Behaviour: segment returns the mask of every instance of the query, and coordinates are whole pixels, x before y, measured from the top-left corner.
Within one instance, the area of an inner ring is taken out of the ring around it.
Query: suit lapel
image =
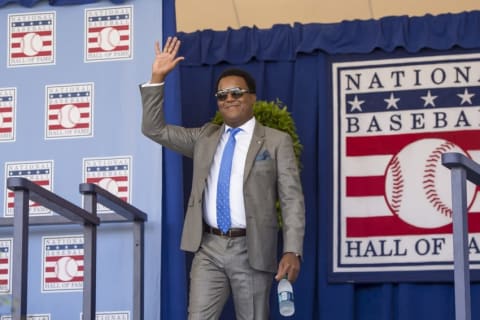
[[[213,163],[213,159],[218,145],[220,141],[222,135],[225,130],[225,125],[222,125],[217,131],[210,135],[204,138],[204,140],[201,145],[202,150],[199,154],[203,155],[200,160],[198,158],[199,164],[210,164],[206,166],[199,165],[203,168],[201,174],[201,179],[205,182],[210,171],[211,166]]]
[[[258,153],[261,149],[263,145],[265,138],[265,129],[263,125],[256,121],[252,138],[247,154],[245,165],[243,182],[245,183],[249,175],[254,163],[256,157]]]

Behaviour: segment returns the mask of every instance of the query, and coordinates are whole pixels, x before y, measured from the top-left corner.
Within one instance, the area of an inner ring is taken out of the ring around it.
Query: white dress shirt
[[[246,223],[243,190],[243,183],[244,171],[247,153],[253,134],[255,123],[255,118],[252,118],[240,127],[242,130],[235,135],[236,143],[233,158],[230,185],[230,201],[231,223],[231,228],[246,228]],[[225,131],[222,136],[216,150],[207,180],[207,184],[204,194],[204,219],[207,224],[213,227],[218,228],[216,216],[216,191],[221,159],[225,145],[229,137],[227,130],[231,127],[225,126]]]

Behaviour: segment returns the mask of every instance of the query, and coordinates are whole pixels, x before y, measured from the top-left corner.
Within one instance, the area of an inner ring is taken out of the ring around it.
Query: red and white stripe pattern
[[[0,88],[0,142],[5,141],[15,141],[15,122],[16,100],[16,88]]]
[[[27,179],[52,192],[53,168],[53,161],[39,161],[37,162],[13,162],[5,164],[6,172],[7,177],[22,177]],[[11,217],[14,215],[14,192],[6,188],[6,200],[5,217]],[[51,211],[35,202],[30,201],[29,210],[31,216],[42,215],[52,215]]]
[[[131,157],[119,157],[117,158],[98,158],[84,159],[84,181],[87,183],[92,183],[98,185],[126,202],[129,202],[131,197],[130,183],[131,179]],[[103,206],[99,205],[97,209],[100,212],[111,211]]]
[[[84,241],[83,236],[63,236],[53,237],[47,236],[43,238],[43,270],[42,274],[43,282],[43,291],[75,291],[83,289],[84,261]]]
[[[480,134],[480,130],[472,130],[457,132],[443,132],[379,136],[375,137],[346,137],[346,155],[342,166],[345,179],[345,192],[342,204],[342,210],[346,219],[347,237],[390,236],[394,235],[451,233],[452,229],[451,225],[431,229],[419,228],[405,222],[394,213],[387,200],[386,189],[386,170],[390,162],[399,151],[406,146],[418,140],[432,138],[440,138],[454,143],[470,154],[474,160],[480,161],[480,140],[471,138]],[[480,215],[470,215],[470,232],[480,232]],[[471,212],[479,210],[478,202],[471,207]],[[402,188],[408,189],[408,185],[401,185]],[[415,161],[415,155],[412,155],[412,161]],[[425,195],[417,195],[421,198]],[[404,182],[398,181],[399,185]]]

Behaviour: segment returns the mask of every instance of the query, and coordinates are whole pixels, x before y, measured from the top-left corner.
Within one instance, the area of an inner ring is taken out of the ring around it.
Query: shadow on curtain
[[[426,319],[449,320],[454,318],[453,283],[429,283],[327,284],[328,258],[327,238],[330,232],[328,218],[333,209],[332,172],[332,109],[329,104],[331,92],[329,58],[359,54],[400,52],[405,55],[421,52],[437,52],[454,48],[471,49],[480,48],[480,11],[453,15],[427,16],[417,18],[399,17],[390,17],[379,20],[342,22],[337,24],[313,24],[277,25],[268,30],[245,28],[217,32],[209,30],[178,34],[182,42],[181,53],[185,58],[180,67],[180,79],[183,126],[199,126],[213,117],[216,110],[216,104],[213,94],[216,79],[223,69],[233,66],[244,68],[257,79],[257,98],[263,100],[279,99],[285,103],[295,119],[300,139],[304,146],[302,179],[306,198],[307,227],[305,241],[304,261],[299,279],[294,286],[296,305],[296,315],[291,319],[358,320],[422,320]],[[191,176],[190,161],[185,161],[184,189],[188,195]],[[282,319],[279,314],[274,290],[272,290],[271,319]],[[479,286],[472,285],[472,302],[480,298]],[[473,305],[472,319],[480,318],[479,305]],[[221,319],[232,319],[231,302]],[[179,251],[172,251],[169,255],[185,255]],[[164,297],[161,305],[173,302]]]

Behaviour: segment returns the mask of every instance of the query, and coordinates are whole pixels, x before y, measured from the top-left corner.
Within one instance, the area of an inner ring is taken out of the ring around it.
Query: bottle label
[[[289,301],[293,301],[294,299],[293,294],[292,292],[284,291],[283,292],[279,292],[278,295],[279,302]]]

